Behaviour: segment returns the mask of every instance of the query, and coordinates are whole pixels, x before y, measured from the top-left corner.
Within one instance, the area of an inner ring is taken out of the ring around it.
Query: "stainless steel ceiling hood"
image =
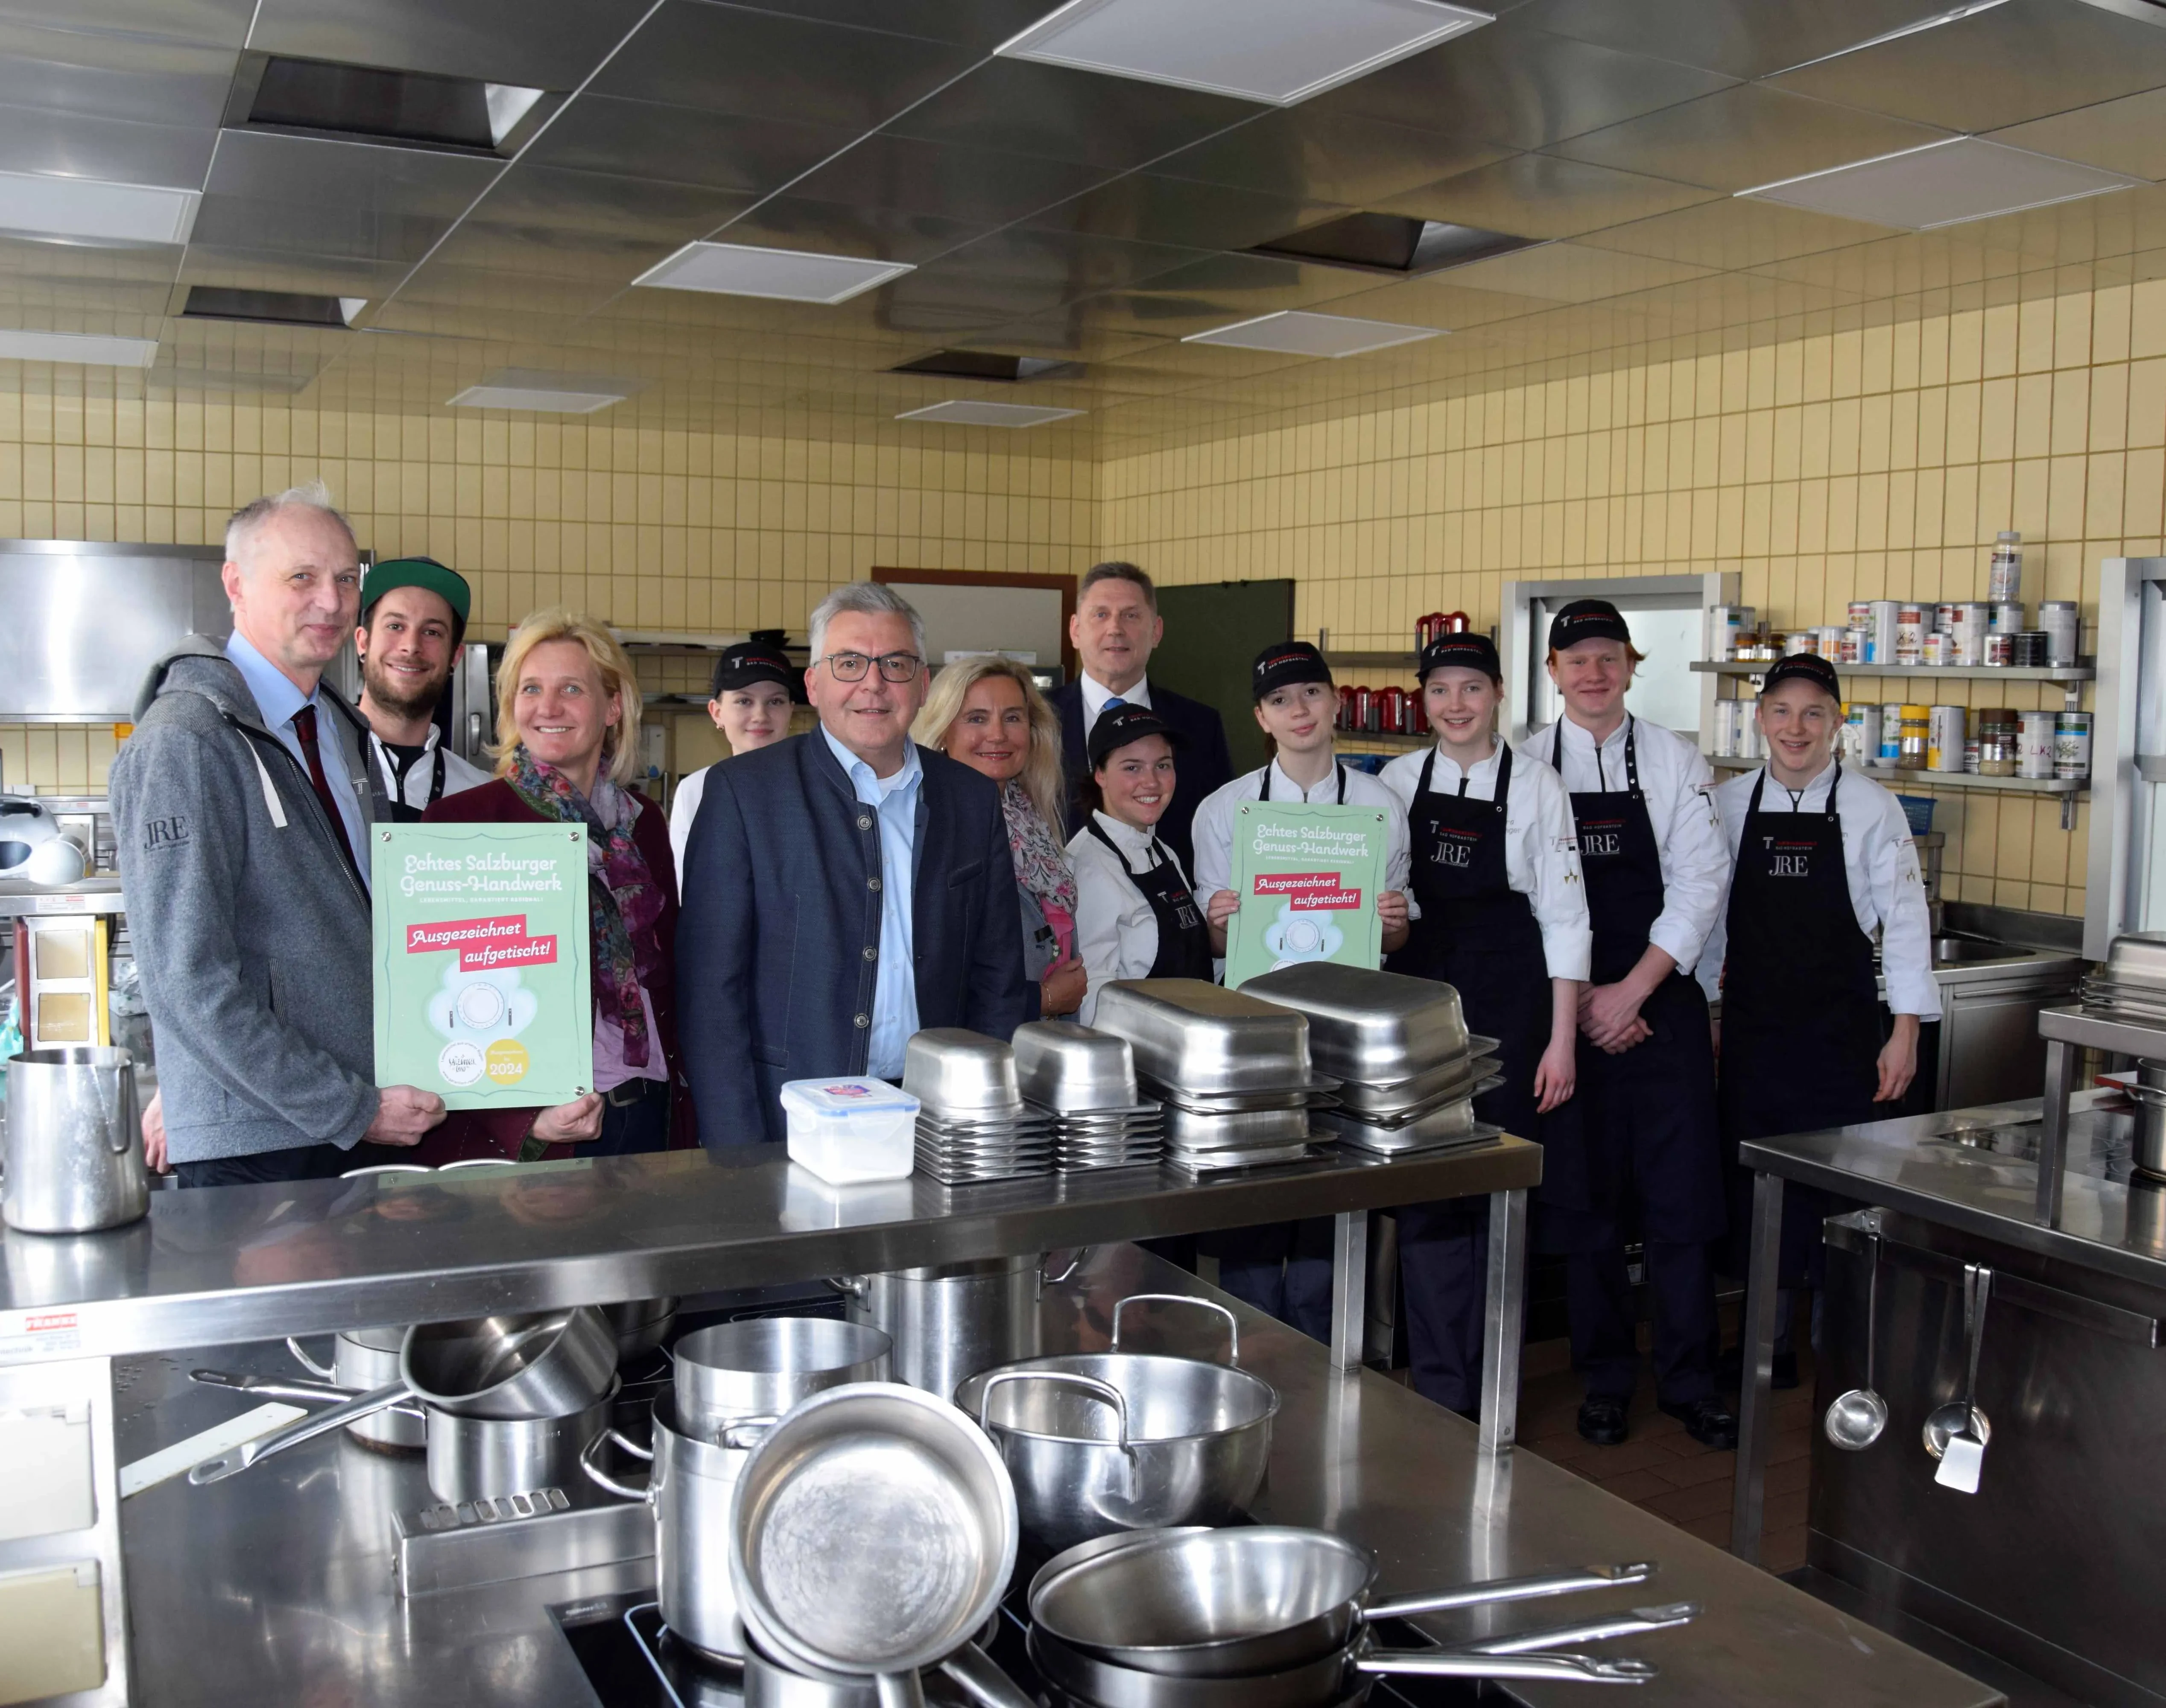
[[[225,119],[227,127],[348,139],[429,150],[507,157],[534,134],[563,98],[545,90],[431,72],[248,51],[240,56]]]
[[[1252,246],[1252,253],[1408,278],[1466,264],[1529,247],[1545,240],[1409,216],[1364,211],[1352,214]]]
[[[180,317],[309,327],[328,330],[346,330],[366,302],[365,299],[203,285],[188,286]]]
[[[890,371],[897,373],[1013,383],[1044,378],[1050,375],[1072,375],[1081,372],[1081,364],[1051,358],[1024,357],[985,351],[943,349],[895,365]]]

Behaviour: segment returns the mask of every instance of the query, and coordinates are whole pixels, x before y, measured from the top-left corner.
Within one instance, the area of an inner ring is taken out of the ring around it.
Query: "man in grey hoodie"
[[[320,484],[251,503],[228,526],[224,577],[235,627],[225,646],[192,636],[153,667],[138,701],[135,727],[112,767],[109,792],[130,928],[156,1039],[166,1154],[188,1187],[316,1177],[373,1158],[357,1145],[411,1146],[444,1115],[440,1098],[411,1087],[374,1087],[367,827],[392,815],[362,751],[366,727],[320,675],[356,626],[360,575],[354,537]]]

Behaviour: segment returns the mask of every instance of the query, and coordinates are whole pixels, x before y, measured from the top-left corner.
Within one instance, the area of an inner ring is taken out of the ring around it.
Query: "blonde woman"
[[[675,873],[663,812],[632,787],[642,698],[632,664],[612,635],[600,622],[559,607],[533,613],[514,633],[498,674],[499,750],[494,781],[435,803],[423,821],[434,823],[563,822],[587,827],[595,1091],[557,1108],[462,1112],[432,1134],[419,1161],[439,1162],[480,1155],[532,1160],[557,1146],[575,1147],[557,1154],[618,1155],[667,1148],[678,1058],[673,952],[677,913]]]
[[[1038,1018],[1073,1014],[1084,997],[1087,977],[1075,953],[1075,878],[1058,834],[1063,785],[1059,720],[1024,667],[1003,658],[990,657],[951,664],[941,671],[913,725],[912,738],[980,771],[999,786],[1022,907],[1027,976],[1038,991]]]

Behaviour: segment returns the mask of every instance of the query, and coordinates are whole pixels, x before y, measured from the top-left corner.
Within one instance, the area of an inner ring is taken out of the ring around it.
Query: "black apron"
[[[404,786],[410,766],[402,769],[388,743],[383,743],[381,752],[371,751],[371,760],[388,760],[393,780],[386,791],[394,822],[406,823],[420,822],[425,809],[412,807],[404,799]],[[428,804],[433,806],[444,795],[446,771],[441,743],[417,756],[412,764],[429,763],[433,772]],[[380,740],[379,737],[370,741],[371,749],[376,749]]]
[[[1146,976],[1153,978],[1193,978],[1209,981],[1212,976],[1212,954],[1208,929],[1202,911],[1173,857],[1154,837],[1150,846],[1151,863],[1141,874],[1130,869],[1124,855],[1093,817],[1087,828],[1113,854],[1129,879],[1151,907],[1159,930],[1156,955]]]
[[[1715,1112],[1714,1057],[1706,999],[1696,980],[1674,970],[1642,1005],[1641,1017],[1653,1035],[1614,1056],[1582,1039],[1577,1050],[1581,1114],[1576,1145],[1544,1131],[1543,1244],[1553,1251],[1600,1249],[1620,1240],[1628,1186],[1638,1198],[1644,1236],[1668,1244],[1718,1240],[1726,1229],[1728,1212]],[[1637,774],[1635,721],[1628,718],[1624,757],[1625,788],[1571,793],[1593,936],[1591,983],[1612,985],[1627,976],[1641,959],[1666,902],[1659,847]],[[1561,769],[1561,718],[1553,728],[1552,764]]]
[[[1458,990],[1468,1031],[1498,1038],[1503,1085],[1475,1101],[1477,1117],[1524,1138],[1537,1139],[1534,1073],[1552,1030],[1552,993],[1540,931],[1527,896],[1510,887],[1505,837],[1513,754],[1508,745],[1502,747],[1493,801],[1467,799],[1464,776],[1456,795],[1431,793],[1435,749],[1425,758],[1409,814],[1411,888],[1422,917],[1412,922],[1408,944],[1392,958],[1392,970],[1450,983]]]
[[[1824,812],[1761,813],[1766,771],[1755,782],[1741,837],[1728,907],[1719,1098],[1722,1133],[1731,1161],[1735,1273],[1740,1273],[1750,1235],[1750,1175],[1736,1161],[1736,1145],[1746,1140],[1827,1129],[1875,1119],[1878,1055],[1885,1039],[1871,938],[1860,928],[1850,896],[1838,806],[1839,761]],[[1815,1270],[1827,1195],[1793,1185],[1786,1193],[1781,1279],[1792,1285]]]

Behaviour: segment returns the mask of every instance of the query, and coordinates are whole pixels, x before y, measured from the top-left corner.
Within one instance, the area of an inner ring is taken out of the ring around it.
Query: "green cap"
[[[448,604],[454,618],[454,645],[462,641],[471,609],[471,589],[463,576],[430,558],[417,557],[383,560],[370,565],[364,574],[361,596],[361,619],[365,626],[374,604],[387,592],[400,587],[415,587],[436,594]]]

